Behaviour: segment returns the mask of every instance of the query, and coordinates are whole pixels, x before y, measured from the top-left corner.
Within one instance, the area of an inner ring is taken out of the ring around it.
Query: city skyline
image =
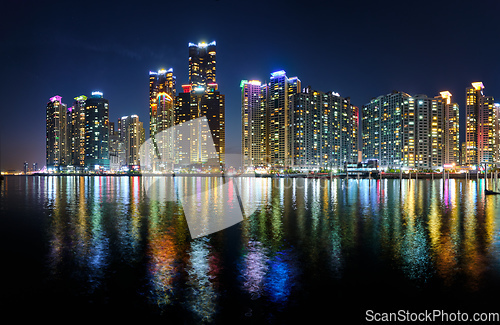
[[[218,48],[217,82],[226,95],[227,135],[227,152],[238,153],[241,147],[240,107],[241,103],[239,83],[243,79],[266,81],[269,71],[285,70],[299,76],[304,85],[320,91],[338,91],[342,97],[350,97],[353,105],[360,107],[374,97],[396,90],[414,95],[423,93],[433,96],[444,90],[450,91],[460,108],[460,116],[465,116],[465,89],[472,82],[483,81],[489,97],[500,98],[500,69],[494,55],[498,50],[494,41],[497,29],[493,13],[499,10],[497,2],[483,1],[473,8],[452,2],[428,3],[431,10],[424,12],[407,4],[378,6],[372,3],[326,5],[318,20],[309,9],[302,10],[276,2],[269,3],[269,10],[252,16],[247,13],[223,10],[223,1],[197,4],[213,17],[213,26],[207,27],[200,21],[193,21],[191,27],[160,43],[146,31],[146,7],[140,6],[137,10],[124,6],[124,15],[111,15],[109,20],[90,26],[72,24],[64,30],[52,22],[43,20],[44,13],[54,12],[72,19],[76,8],[71,4],[34,4],[26,11],[13,2],[8,5],[10,15],[1,22],[3,29],[12,31],[5,39],[0,55],[8,65],[2,67],[2,88],[6,98],[1,125],[1,168],[21,170],[23,162],[43,164],[45,124],[41,123],[47,98],[56,94],[68,99],[95,90],[103,91],[111,104],[110,120],[115,122],[120,116],[136,114],[147,123],[147,70],[173,67],[175,71],[187,71],[186,46],[192,40],[211,41],[216,39]],[[284,34],[271,41],[265,38],[261,41],[238,38],[238,28],[226,28],[231,24],[242,26],[256,19],[265,22],[255,30],[263,32],[273,17],[272,12],[281,12],[302,27],[295,35]],[[106,17],[115,8],[109,4],[100,4],[93,14],[97,17]],[[486,48],[468,46],[467,35],[491,45]],[[30,76],[30,92],[20,91],[20,77]],[[331,21],[329,13],[341,11],[351,14]],[[179,72],[177,84],[186,84],[189,76]],[[465,139],[465,121],[460,120],[461,142]],[[122,17],[138,17],[131,24],[125,23]],[[15,130],[23,127],[30,131],[14,136]],[[384,35],[395,41],[382,46]],[[307,33],[311,28],[318,31],[316,36]],[[421,18],[426,24],[412,24]],[[320,53],[329,53],[321,60]],[[173,24],[177,25],[180,18],[175,18]],[[483,26],[480,31],[472,26]]]

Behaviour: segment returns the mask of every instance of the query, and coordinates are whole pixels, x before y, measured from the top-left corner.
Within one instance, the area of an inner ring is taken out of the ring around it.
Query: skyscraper
[[[451,101],[452,94],[448,91],[442,91],[439,96],[443,99],[444,113],[444,126],[443,130],[444,142],[444,164],[453,165],[451,164],[459,165],[460,163],[459,131],[459,108],[458,104]]]
[[[242,80],[240,84],[242,95],[241,99],[242,101],[241,105],[242,109],[241,113],[242,117],[242,165],[244,168],[255,167],[260,167],[267,166],[267,118],[265,94],[266,86],[261,84],[259,80]]]
[[[86,128],[85,119],[85,108],[87,97],[88,96],[82,95],[74,98],[73,106],[68,111],[69,114],[71,114],[71,118],[68,118],[68,132],[71,138],[71,157],[70,164],[75,167],[75,170],[82,170],[85,165],[85,133],[86,135],[85,126]]]
[[[62,97],[57,95],[52,97],[51,97],[46,107],[46,164],[48,169],[59,169],[67,164],[66,160],[67,150],[67,105],[62,103]]]
[[[189,43],[189,84],[194,88],[200,88],[198,87],[206,88],[208,84],[216,84],[216,42],[214,41],[208,44],[203,42],[197,44]]]
[[[407,106],[410,95],[402,92],[394,92],[373,99],[362,107],[362,154],[364,159],[378,159],[379,165],[386,166],[401,166],[404,162],[409,165],[409,160],[414,161],[414,154],[408,152],[413,152],[415,145],[415,138],[414,121],[409,121],[404,125],[403,120],[413,119],[415,115],[414,111],[408,107],[406,111],[402,110]],[[403,129],[407,133],[403,136]]]
[[[205,90],[196,90],[184,87],[184,91],[190,91],[179,94],[176,100],[176,124],[183,123],[201,117],[206,117],[210,130],[197,130],[196,133],[201,135],[206,134],[210,131],[210,136],[212,140],[219,157],[220,163],[224,165],[225,159],[225,96],[215,89],[218,87],[209,87]],[[189,154],[191,163],[194,164],[200,163],[200,159],[204,160],[202,153],[205,150],[194,138],[190,148],[177,148],[182,152]],[[180,134],[179,137],[187,138],[190,136],[185,134]]]
[[[163,69],[156,72],[150,71],[150,83],[149,81],[150,95],[149,101],[150,107],[150,136],[153,138],[158,133],[174,125],[174,99],[176,95],[176,78],[173,74],[173,70],[171,67],[168,71]]]
[[[125,159],[124,164],[129,167],[132,167],[140,165],[139,156],[139,150],[142,143],[144,142],[145,138],[143,123],[139,121],[139,117],[136,115],[129,116],[123,116],[119,121],[119,137],[124,149],[124,155]]]
[[[201,117],[206,117],[210,129],[210,136],[214,144],[219,157],[220,164],[225,164],[225,96],[219,92],[216,80],[216,45],[215,41],[208,44],[204,43],[194,44],[189,42],[189,84],[182,86],[183,92],[176,97],[175,112],[175,124],[183,123]],[[204,160],[204,153],[207,149],[201,146],[202,141],[192,139],[190,148],[177,148],[180,154],[189,156],[189,160],[191,164],[197,164]],[[196,134],[201,135],[205,137],[209,130],[196,130]],[[177,134],[178,137],[186,139],[191,135],[183,134]]]
[[[405,93],[397,92],[373,99],[370,103],[363,106],[363,118],[362,122],[363,136],[363,159],[378,159],[381,166],[393,167],[397,168],[402,167],[429,169],[441,168],[446,164],[458,164],[459,154],[458,104],[451,102],[451,93],[444,91],[434,98],[430,98],[425,95],[419,95],[411,96]]]
[[[495,144],[493,156],[493,160],[496,164],[500,162],[500,103],[495,103],[494,106],[494,119],[495,139]]]
[[[290,166],[291,141],[290,134],[290,126],[289,97],[294,94],[299,93],[301,88],[301,82],[297,77],[287,78],[285,70],[281,70],[271,73],[270,80],[267,91],[267,102],[268,124],[269,159],[272,166],[279,167],[285,167]]]
[[[485,96],[483,92],[484,86],[482,82],[473,82],[472,87],[466,88],[466,139],[465,160],[463,163],[469,165],[478,165],[482,163],[489,163],[493,162],[493,158],[495,145],[495,135],[494,108],[493,97],[489,96]]]
[[[291,166],[295,169],[300,169],[304,170],[341,167],[346,163],[357,162],[358,148],[358,108],[350,103],[350,99],[341,97],[338,93],[332,92],[325,93],[313,90],[309,86],[300,93],[290,96],[291,152]]]
[[[109,160],[109,101],[103,98],[103,92],[94,91],[89,99],[88,97],[85,104],[85,167],[89,170],[109,170],[110,165]]]

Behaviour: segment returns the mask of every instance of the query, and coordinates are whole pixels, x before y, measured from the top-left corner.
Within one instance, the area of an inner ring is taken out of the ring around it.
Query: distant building
[[[197,130],[194,132],[202,137],[198,139],[193,139],[189,144],[189,148],[184,148],[181,146],[187,146],[186,142],[182,142],[177,149],[180,161],[176,161],[182,165],[196,165],[206,161],[206,137],[211,137],[218,155],[220,164],[224,166],[225,160],[225,95],[221,94],[216,83],[216,43],[215,41],[208,44],[203,42],[197,44],[189,43],[188,47],[189,51],[189,84],[182,85],[183,91],[175,99],[175,125],[184,123],[204,116],[207,120],[210,130]],[[190,138],[190,134],[178,134],[177,138],[186,139]]]
[[[156,72],[149,71],[150,79],[149,83],[150,91],[150,97],[149,101],[150,109],[150,137],[152,138],[160,132],[174,125],[174,99],[176,95],[176,78],[173,74],[173,69],[171,68],[168,70],[160,70]]]
[[[74,166],[76,171],[82,171],[85,166],[85,138],[86,130],[85,115],[86,117],[85,107],[87,96],[82,95],[74,98],[73,106],[68,109],[68,119],[67,119],[69,143],[71,147],[70,154],[69,165]]]
[[[123,148],[123,144],[121,140],[119,135],[118,128],[114,122],[110,122],[109,145],[110,169],[112,171],[121,171],[122,166],[125,162],[125,153]]]
[[[267,88],[267,103],[268,123],[269,163],[275,167],[289,167],[291,163],[291,145],[289,101],[291,95],[299,93],[301,88],[301,82],[297,77],[287,78],[285,70],[271,72],[270,81]]]
[[[402,166],[404,162],[404,144],[405,142],[407,153],[410,146],[412,150],[415,144],[414,134],[408,131],[405,139],[403,139],[403,128],[408,129],[414,122],[403,124],[403,118],[414,118],[415,112],[407,113],[406,117],[403,114],[404,105],[408,105],[408,101],[411,96],[406,93],[400,92],[394,92],[373,99],[362,107],[362,154],[364,160],[373,159],[378,159],[379,165],[386,166]],[[415,160],[408,152],[406,160]]]
[[[313,90],[309,86],[301,92],[290,97],[290,123],[291,145],[291,168],[303,170],[311,170],[339,168],[348,163],[356,163],[358,159],[358,108],[352,105],[349,98],[340,97],[338,93],[331,92],[325,93]]]
[[[496,143],[495,117],[498,119],[495,115],[493,97],[489,96],[485,96],[483,92],[484,86],[482,82],[473,82],[472,87],[466,88],[466,136],[465,141],[466,145],[464,165],[478,165],[482,163],[490,163],[494,162],[494,158]]]
[[[89,171],[98,170],[109,170],[110,166],[109,159],[109,101],[103,98],[103,94],[97,91],[92,93],[92,96],[86,100],[85,105],[85,166]]]
[[[225,96],[217,90],[217,84],[208,86],[207,89],[193,90],[195,89],[184,87],[185,92],[180,94],[176,99],[176,124],[184,123],[197,118],[206,117],[210,130],[198,130],[197,134],[206,134],[210,136],[218,154],[220,163],[224,165],[225,159]],[[196,164],[206,160],[203,152],[207,151],[201,146],[197,139],[193,139],[189,148],[178,148],[185,159],[189,156],[190,164]],[[183,134],[182,137],[188,137],[189,135]]]
[[[242,165],[244,168],[255,167],[266,167],[268,163],[268,143],[266,97],[267,91],[267,87],[257,80],[242,80],[240,84],[241,91],[242,140]]]
[[[494,122],[493,124],[495,132],[495,143],[493,155],[493,161],[496,163],[500,163],[500,103],[495,103],[494,106]]]
[[[136,115],[122,117],[119,121],[120,127],[119,129],[120,139],[123,145],[124,151],[124,160],[123,165],[128,167],[139,166],[140,162],[139,151],[140,147],[145,140],[145,132],[143,127],[143,123],[139,121],[139,117]]]
[[[443,163],[449,165],[460,165],[459,128],[459,105],[451,101],[452,94],[448,91],[441,91],[440,96],[443,100],[444,113],[443,120],[444,125],[443,129],[444,145],[443,149],[444,151]]]
[[[403,167],[427,169],[442,168],[445,164],[459,164],[459,111],[458,104],[451,102],[451,93],[446,91],[431,99],[425,95],[417,95],[413,96],[400,92],[394,92],[388,95],[380,96],[363,106],[362,128],[363,132],[363,149],[362,154],[364,159],[377,159],[380,166],[393,167]]]
[[[62,97],[57,95],[49,99],[51,100],[47,103],[46,110],[46,164],[48,169],[54,169],[59,170],[62,166],[66,166],[67,162],[67,131],[66,133],[67,125],[67,105],[61,102]]]
[[[192,87],[194,89],[201,87],[206,88],[208,84],[216,84],[216,42],[214,41],[210,43],[201,42],[197,44],[191,43],[188,44],[189,50],[189,83]]]

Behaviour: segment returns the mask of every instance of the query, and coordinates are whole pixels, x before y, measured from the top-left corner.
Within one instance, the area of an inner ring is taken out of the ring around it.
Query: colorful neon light
[[[52,102],[56,101],[61,102],[62,97],[58,95],[51,97],[50,100]]]
[[[273,78],[286,75],[286,72],[284,70],[281,70],[277,71],[271,73],[271,78]]]
[[[73,98],[77,101],[86,101],[87,99],[88,98],[84,95],[83,95]]]
[[[482,82],[473,82],[472,85],[475,90],[480,90],[484,89],[484,86]]]

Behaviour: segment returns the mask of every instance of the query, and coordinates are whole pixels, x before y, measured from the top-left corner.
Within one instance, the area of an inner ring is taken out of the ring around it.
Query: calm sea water
[[[86,316],[114,320],[138,316],[148,319],[164,319],[171,323],[298,323],[302,318],[314,323],[326,316],[331,321],[363,322],[368,309],[391,313],[403,308],[415,312],[426,310],[500,312],[497,301],[500,285],[500,197],[484,195],[485,181],[446,180],[332,180],[298,179],[238,179],[236,183],[245,202],[253,204],[255,211],[241,222],[222,231],[196,239],[191,238],[180,200],[164,201],[147,195],[141,177],[29,177],[9,176],[0,186],[0,236],[3,315],[31,316],[41,319],[78,320]],[[235,198],[220,192],[221,178],[187,178],[177,177],[172,186],[181,193],[188,183],[209,185],[194,204],[202,206],[222,199],[237,202]]]

